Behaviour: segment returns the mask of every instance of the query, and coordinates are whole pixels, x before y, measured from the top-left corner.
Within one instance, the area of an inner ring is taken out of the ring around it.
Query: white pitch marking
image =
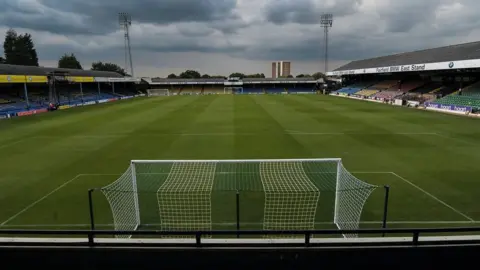
[[[75,180],[81,176],[80,174],[59,186],[49,193],[37,200],[32,203],[17,213],[6,220],[0,224],[0,226],[3,226],[17,217],[23,213],[27,211],[33,207],[37,204],[44,200],[48,197],[54,193],[67,185]]]
[[[404,178],[394,172],[384,172],[374,171],[370,172],[366,171],[358,171],[356,172],[349,172],[353,174],[391,174],[402,180],[423,192],[437,201],[469,220],[470,221],[388,221],[388,224],[473,224],[480,223],[480,221],[476,221],[462,213],[426,191]],[[104,174],[93,173],[89,174],[79,174],[70,180],[66,182],[38,200],[28,206],[16,214],[0,224],[0,227],[52,227],[56,226],[67,227],[82,227],[91,226],[88,224],[70,224],[64,225],[60,224],[32,225],[5,225],[10,221],[17,217],[62,188],[78,178],[84,176],[115,176],[122,175],[122,173],[110,174]],[[381,224],[381,221],[364,221],[359,224]],[[235,223],[216,223],[220,225],[235,225]],[[113,224],[98,224],[95,226],[113,226]],[[330,222],[317,222],[314,224],[333,224]],[[257,225],[261,223],[246,223],[244,224]],[[156,226],[156,224],[148,224],[145,226]],[[166,174],[164,173],[153,173],[156,174]],[[227,174],[230,172],[222,172]]]
[[[351,132],[353,133],[343,132],[309,132],[289,131],[287,129],[286,134],[297,135],[425,135],[440,136],[436,133],[403,133],[405,132],[399,133],[357,133]]]
[[[26,138],[22,139],[9,143],[2,145],[0,145],[0,149],[2,149],[18,144],[25,141],[29,139],[32,139],[30,138]]]
[[[144,134],[139,134],[135,136],[139,137],[154,138],[166,136],[223,136],[246,135],[261,135],[254,133],[231,133],[226,132],[224,133],[166,133]],[[70,136],[67,138],[74,139],[80,139],[103,138],[121,138],[131,136],[131,134],[128,133],[124,134],[114,134],[82,135],[78,135]],[[46,138],[44,139],[53,138],[59,138],[59,136],[52,135],[54,136],[38,136],[35,138]]]
[[[429,135],[445,137],[435,133],[364,133],[332,132],[305,132],[290,130],[286,130],[283,134],[292,135]],[[155,138],[165,136],[206,136],[204,137],[213,136],[250,136],[261,135],[264,133],[242,133],[226,132],[222,133],[220,132],[218,133],[166,133],[144,134],[140,134],[136,136],[138,137]],[[119,138],[131,136],[130,133],[118,134],[107,134],[79,135],[69,136],[70,139],[79,139],[102,138]],[[36,136],[31,138],[45,139],[52,138],[58,138],[61,136],[50,135],[48,136]],[[0,148],[10,146],[9,144],[4,146],[0,146]],[[13,145],[22,141],[12,143]]]
[[[470,217],[458,210],[452,206],[443,201],[430,193],[421,188],[408,180],[399,175],[394,172],[391,172],[391,174],[402,180],[407,183],[421,191],[443,205],[452,210],[458,214],[469,220],[470,222],[474,222],[474,220]]]
[[[451,140],[457,141],[463,143],[475,146],[477,146],[479,145],[462,139],[454,138],[456,137],[451,137],[447,135],[443,134],[437,134],[437,136]]]
[[[397,225],[406,224],[404,225],[413,224],[426,225],[431,224],[435,225],[436,224],[479,224],[480,221],[388,221],[387,224]],[[1,227],[8,228],[23,228],[56,227],[66,227],[64,228],[72,227],[70,228],[79,227],[90,227],[92,224],[35,224],[27,224],[23,225],[0,225]],[[383,224],[383,221],[364,221],[359,224]],[[233,223],[213,223],[213,225],[226,226],[232,226],[237,224],[232,222]],[[96,227],[113,227],[115,224],[95,224]],[[262,225],[263,223],[258,222],[256,223],[252,222],[242,223],[242,224],[247,225]],[[326,225],[333,224],[333,222],[315,222],[316,225]],[[150,227],[155,226],[159,226],[162,224],[143,224],[143,226]]]

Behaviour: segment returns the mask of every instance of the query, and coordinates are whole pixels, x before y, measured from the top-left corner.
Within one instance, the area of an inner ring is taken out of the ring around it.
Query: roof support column
[[[24,85],[24,89],[25,101],[27,105],[27,108],[30,108],[29,100],[28,95],[27,83],[25,81]]]
[[[80,87],[81,99],[82,105],[84,103],[83,88],[82,83],[80,83]]]
[[[100,100],[101,94],[101,89],[100,82],[97,82],[98,92],[98,96],[97,100]]]

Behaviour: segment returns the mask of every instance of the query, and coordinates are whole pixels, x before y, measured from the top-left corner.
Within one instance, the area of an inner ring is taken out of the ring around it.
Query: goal
[[[358,229],[363,207],[371,193],[377,186],[369,184],[357,178],[348,172],[343,165],[341,159],[267,159],[265,160],[133,160],[124,174],[115,181],[101,189],[110,206],[115,230],[120,231],[150,229],[165,231],[204,231],[236,228],[280,231],[287,230],[306,230],[328,228],[324,226],[329,224],[343,230],[351,230]],[[358,237],[355,233],[343,237]]]
[[[148,96],[169,96],[170,94],[170,93],[169,89],[149,89],[147,90]]]

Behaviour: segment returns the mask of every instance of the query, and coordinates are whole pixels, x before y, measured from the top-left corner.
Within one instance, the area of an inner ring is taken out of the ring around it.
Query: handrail
[[[312,235],[341,235],[356,234],[360,235],[371,234],[377,235],[392,234],[409,234],[413,238],[409,243],[415,246],[419,244],[419,238],[420,234],[447,233],[480,233],[480,227],[447,227],[443,228],[397,228],[375,229],[339,230],[301,230],[297,231],[285,230],[273,230],[269,231],[259,230],[224,230],[202,231],[171,231],[149,230],[127,231],[103,230],[61,230],[9,229],[0,229],[0,236],[13,236],[42,235],[83,236],[88,237],[88,246],[96,246],[95,239],[99,236],[111,236],[115,235],[142,236],[148,235],[163,236],[173,235],[180,236],[190,236],[195,237],[195,243],[198,247],[202,245],[202,236],[239,236],[280,235],[292,235],[304,236],[304,242],[296,242],[297,244],[309,246],[312,242]],[[0,244],[3,242],[0,237]]]

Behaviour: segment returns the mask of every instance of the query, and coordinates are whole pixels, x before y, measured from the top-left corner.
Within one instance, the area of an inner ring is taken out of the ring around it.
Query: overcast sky
[[[477,41],[480,36],[480,18],[477,14],[480,0],[0,0],[0,33],[2,37],[9,28],[32,34],[38,52],[41,66],[56,66],[59,57],[65,53],[75,53],[85,68],[90,68],[92,61],[108,61],[124,66],[123,33],[118,24],[118,12],[129,12],[134,20],[131,31],[133,60],[136,76],[162,76],[193,68],[201,73],[228,75],[233,72],[270,74],[271,61],[281,60],[292,61],[292,74],[323,72],[323,31],[319,24],[321,13],[328,12],[334,15],[333,27],[330,32],[330,70],[350,61],[393,53],[472,41]]]

